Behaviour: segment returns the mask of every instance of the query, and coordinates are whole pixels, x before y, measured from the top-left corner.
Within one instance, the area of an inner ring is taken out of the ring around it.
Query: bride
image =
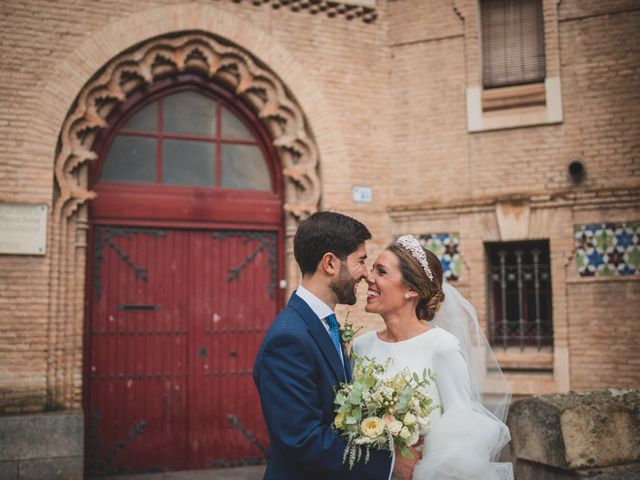
[[[354,341],[353,350],[357,355],[375,358],[380,364],[391,358],[390,375],[405,368],[420,373],[425,369],[431,369],[435,378],[427,392],[439,408],[430,415],[432,425],[423,442],[421,459],[415,466],[412,480],[513,480],[512,464],[496,462],[501,450],[511,439],[505,422],[510,396],[505,380],[478,324],[474,308],[455,288],[443,281],[442,266],[434,254],[423,249],[414,237],[405,234],[392,244],[378,257],[368,278],[367,312],[379,314],[384,318],[385,328],[378,332],[373,331],[362,335]]]

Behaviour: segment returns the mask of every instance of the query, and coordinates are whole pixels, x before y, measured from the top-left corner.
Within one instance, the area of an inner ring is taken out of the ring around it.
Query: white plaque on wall
[[[368,186],[352,186],[352,198],[353,202],[358,203],[372,203],[372,188]]]
[[[47,205],[33,205],[0,203],[0,254],[37,255],[45,255],[46,249]]]

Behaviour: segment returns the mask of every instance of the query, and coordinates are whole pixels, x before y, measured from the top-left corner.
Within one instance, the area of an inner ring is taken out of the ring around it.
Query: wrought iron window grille
[[[488,258],[489,316],[489,333],[491,344],[498,347],[518,347],[522,350],[527,346],[535,346],[539,350],[543,347],[553,345],[553,334],[550,259],[548,241],[530,241],[528,242],[517,242],[491,243],[486,245]]]

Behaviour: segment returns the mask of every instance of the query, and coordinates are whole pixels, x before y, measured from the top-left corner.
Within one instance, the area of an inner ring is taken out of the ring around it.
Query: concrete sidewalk
[[[87,480],[262,480],[265,468],[267,468],[263,465],[257,466],[211,469],[207,470],[196,470],[188,471],[129,475],[102,477],[87,477]]]

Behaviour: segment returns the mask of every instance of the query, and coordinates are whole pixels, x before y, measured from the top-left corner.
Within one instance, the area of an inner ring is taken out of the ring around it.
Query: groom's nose
[[[365,269],[363,276],[363,277],[367,283],[372,283],[373,281],[372,276],[372,272],[367,269]]]

